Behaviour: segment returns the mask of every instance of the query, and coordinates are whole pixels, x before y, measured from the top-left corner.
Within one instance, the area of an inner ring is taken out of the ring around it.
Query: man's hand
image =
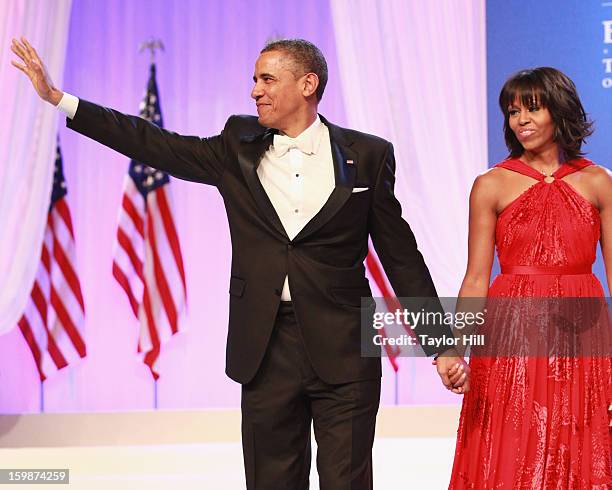
[[[44,100],[54,105],[58,105],[64,93],[57,89],[53,84],[42,61],[35,50],[24,37],[21,37],[21,42],[15,39],[12,40],[11,49],[21,60],[23,64],[19,63],[15,61],[11,61],[12,65],[19,69],[27,75],[39,96]]]
[[[446,388],[457,394],[463,394],[468,392],[470,387],[470,368],[463,358],[453,349],[442,354],[431,363],[436,366],[439,375]]]

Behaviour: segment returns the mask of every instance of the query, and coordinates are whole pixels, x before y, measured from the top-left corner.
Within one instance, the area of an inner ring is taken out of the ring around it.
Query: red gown
[[[454,463],[449,489],[486,489],[575,490],[612,489],[612,449],[609,406],[612,401],[612,361],[608,350],[606,355],[594,357],[474,357],[470,358],[472,376],[471,389],[464,397],[458,430]],[[553,174],[554,180],[549,184],[540,173],[518,159],[510,159],[496,165],[533,178],[535,183],[498,214],[495,239],[502,272],[489,287],[488,298],[603,297],[602,285],[590,271],[596,256],[596,247],[600,237],[600,218],[598,210],[562,178],[593,163],[585,159],[576,159],[566,163]],[[598,342],[609,345],[611,337],[604,335]]]

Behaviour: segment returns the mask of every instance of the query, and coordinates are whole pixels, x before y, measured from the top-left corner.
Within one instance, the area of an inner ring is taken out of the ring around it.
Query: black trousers
[[[380,396],[380,379],[369,380],[333,385],[323,382],[312,369],[293,310],[290,302],[282,302],[277,317],[273,335],[261,367],[253,380],[242,387],[242,438],[247,490],[308,490],[311,455],[311,423],[317,443],[317,465],[321,490],[364,490],[373,488],[371,455]]]

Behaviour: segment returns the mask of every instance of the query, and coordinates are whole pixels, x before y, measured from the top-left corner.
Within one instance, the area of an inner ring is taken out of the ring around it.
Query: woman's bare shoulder
[[[478,186],[485,189],[490,188],[496,188],[499,186],[504,184],[504,182],[507,178],[512,172],[506,169],[499,167],[493,167],[486,170],[480,174],[476,177],[474,183],[474,187]]]
[[[586,167],[582,170],[591,180],[596,181],[601,181],[601,183],[609,182],[612,178],[612,171],[605,167],[597,164],[593,164]]]
[[[612,172],[605,167],[599,165],[593,164],[582,169],[580,173],[582,176],[587,187],[590,191],[592,195],[592,200],[596,206],[601,210],[608,207],[612,202]]]
[[[493,167],[488,169],[477,176],[474,181],[471,193],[472,200],[483,201],[488,201],[492,204],[497,202],[497,198],[499,194],[499,189],[504,186],[508,175],[505,169],[497,167]]]
[[[593,189],[596,190],[598,202],[609,202],[612,197],[612,172],[605,167],[597,165],[592,165],[583,169],[588,171],[587,176]]]

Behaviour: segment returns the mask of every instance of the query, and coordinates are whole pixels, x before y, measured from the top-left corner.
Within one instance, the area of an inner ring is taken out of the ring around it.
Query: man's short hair
[[[296,76],[311,72],[316,74],[319,80],[319,84],[316,91],[317,102],[321,100],[328,80],[328,70],[325,58],[319,48],[312,43],[303,39],[281,39],[268,42],[262,50],[261,53],[272,51],[281,51],[291,56],[295,63],[305,70],[303,74],[296,74]]]

